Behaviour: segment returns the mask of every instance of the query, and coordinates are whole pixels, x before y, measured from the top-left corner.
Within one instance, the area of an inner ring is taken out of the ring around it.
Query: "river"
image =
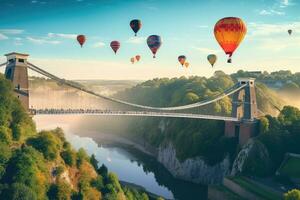
[[[135,184],[141,186],[147,190],[147,191],[163,197],[167,199],[192,200],[197,200],[206,199],[207,188],[208,187],[176,179],[159,163],[152,157],[146,154],[136,150],[128,146],[105,142],[95,138],[83,136],[87,134],[81,134],[77,132],[71,131],[70,126],[79,119],[74,119],[71,117],[60,117],[59,119],[52,116],[35,116],[34,119],[38,130],[55,128],[56,127],[61,127],[64,131],[67,139],[76,149],[83,148],[87,151],[89,155],[94,154],[100,165],[104,164],[108,167],[109,171],[116,173],[121,181]],[[101,135],[100,131],[97,136]]]

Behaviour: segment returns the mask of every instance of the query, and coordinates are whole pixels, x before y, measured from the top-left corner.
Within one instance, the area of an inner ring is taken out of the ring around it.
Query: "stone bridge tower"
[[[245,144],[249,138],[256,136],[258,133],[258,119],[257,121],[258,113],[255,88],[255,78],[239,78],[238,81],[239,86],[246,85],[243,89],[237,92],[233,96],[232,101],[232,117],[240,119],[240,122],[225,122],[225,135],[228,137],[237,137],[240,145]]]
[[[12,81],[14,87],[15,95],[20,99],[21,103],[28,112],[29,108],[29,92],[28,87],[29,89],[28,79],[27,62],[28,54],[24,54],[18,53],[13,52],[5,55],[7,58],[7,64],[5,72],[5,77],[10,80]]]

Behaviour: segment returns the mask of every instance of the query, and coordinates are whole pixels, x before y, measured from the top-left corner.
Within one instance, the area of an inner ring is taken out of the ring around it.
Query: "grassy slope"
[[[271,191],[265,190],[265,189],[258,186],[253,183],[242,177],[234,177],[230,179],[242,187],[250,192],[251,192],[260,197],[263,199],[270,200],[279,200],[282,198],[275,194]]]
[[[280,173],[284,175],[286,175],[292,178],[300,178],[300,158],[293,157],[289,157],[287,161],[285,163],[280,170]]]

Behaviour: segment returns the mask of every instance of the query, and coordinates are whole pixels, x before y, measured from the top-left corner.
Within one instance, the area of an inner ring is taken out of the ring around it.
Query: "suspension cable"
[[[281,112],[281,109],[272,102],[269,97],[267,97],[265,93],[258,87],[256,87],[256,88],[260,94],[264,96],[267,100],[274,108],[280,112]]]
[[[213,103],[226,97],[244,88],[247,85],[242,85],[238,87],[235,85],[227,90],[228,92],[220,95],[215,98],[210,100],[206,100],[188,105],[171,107],[155,107],[136,104],[128,102],[118,99],[111,97],[105,96],[94,92],[83,87],[81,87],[68,80],[62,79],[28,62],[28,68],[47,77],[56,81],[60,83],[82,91],[89,94],[108,100],[114,102],[129,106],[146,109],[151,110],[167,110],[171,111],[188,109],[192,108],[199,107]]]
[[[7,62],[0,64],[0,67],[7,65]]]

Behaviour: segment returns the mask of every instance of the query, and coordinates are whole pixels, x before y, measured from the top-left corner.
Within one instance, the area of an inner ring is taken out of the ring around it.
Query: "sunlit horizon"
[[[0,61],[5,62],[4,54],[11,52],[18,52],[30,54],[29,60],[52,73],[67,79],[143,80],[166,77],[170,78],[184,76],[202,76],[211,77],[217,69],[229,73],[233,73],[239,70],[252,71],[267,71],[290,70],[295,73],[299,71],[300,31],[299,3],[295,0],[259,0],[251,2],[239,1],[198,1],[194,0],[176,1],[162,1],[152,0],[142,1],[132,0],[124,2],[119,0],[107,1],[86,0],[42,1],[22,1],[22,9],[17,6],[20,2],[16,1],[2,1],[3,11],[0,15],[0,53],[1,51]],[[228,16],[240,17],[246,23],[248,31],[244,40],[234,54],[232,64],[226,64],[227,57],[215,39],[213,32],[214,25],[219,19]],[[146,43],[146,38],[152,34],[157,34],[162,37],[163,43],[157,54],[157,58],[153,59],[152,54]],[[130,19],[140,18],[143,25],[136,38],[129,26]],[[121,47],[116,56],[109,45],[111,40],[120,40]],[[178,55],[185,55],[190,65],[189,69],[182,68],[177,59]],[[216,65],[213,69],[206,58],[211,52],[219,56]],[[76,40],[77,34],[84,34],[88,37],[86,43],[81,49]],[[138,54],[141,55],[141,62],[130,64],[130,58]],[[293,29],[293,34],[289,37],[287,29]]]

